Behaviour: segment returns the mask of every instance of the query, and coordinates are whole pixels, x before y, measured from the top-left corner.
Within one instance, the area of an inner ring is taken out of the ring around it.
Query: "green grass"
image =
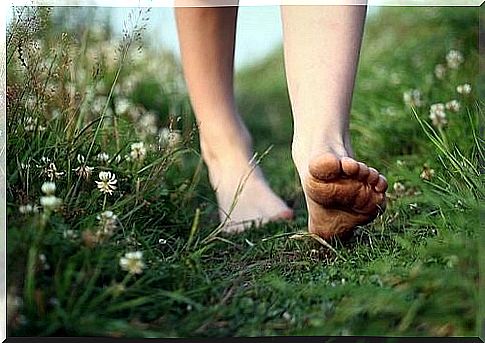
[[[306,230],[306,215],[301,188],[290,157],[291,118],[280,49],[263,61],[238,73],[236,80],[238,103],[253,135],[257,152],[272,148],[261,163],[271,185],[295,208],[298,217],[289,224],[272,223],[236,236],[213,235],[217,225],[217,209],[198,150],[193,118],[181,80],[180,67],[172,56],[144,46],[142,56],[136,54],[136,45],[142,42],[140,24],[130,24],[115,59],[103,48],[118,44],[108,40],[110,35],[77,29],[61,40],[59,23],[41,9],[35,14],[24,9],[20,20],[7,34],[8,77],[7,208],[8,301],[10,335],[89,335],[141,337],[312,335],[477,336],[483,316],[483,297],[479,297],[480,214],[484,193],[482,180],[483,143],[478,123],[483,120],[483,104],[477,100],[478,53],[477,49],[478,9],[386,8],[367,23],[352,110],[352,139],[357,157],[384,172],[390,183],[388,209],[373,224],[357,228],[349,241],[330,240],[331,248],[307,236],[293,235]],[[38,213],[20,214],[19,205],[39,204],[42,183],[50,179],[41,160],[45,155],[65,174],[53,180],[63,205],[51,212],[41,208]],[[439,130],[429,120],[429,105],[457,98],[462,108],[456,113],[447,110],[448,124]],[[107,209],[119,216],[113,234],[100,242],[93,241],[100,225],[97,216]],[[461,50],[465,61],[439,81],[434,75],[435,64],[445,64],[449,49]],[[119,260],[128,251],[143,251],[143,273],[131,275],[120,267]],[[114,171],[118,182],[112,195],[104,195],[95,188],[99,171]],[[155,134],[162,126],[180,132],[181,142],[172,145],[159,141]],[[89,180],[80,179],[74,171],[79,153],[95,168]],[[422,107],[411,108],[403,103],[403,92],[418,88],[422,94]],[[143,141],[148,151],[143,161],[126,160],[132,143]],[[467,96],[455,93],[457,84],[471,83],[473,92]],[[420,178],[424,163],[435,171],[430,180]],[[94,159],[99,152],[107,152],[111,158],[105,164]],[[29,131],[27,117],[36,118],[38,126]],[[400,193],[392,188],[398,181],[406,187]],[[42,42],[40,50],[30,46],[37,38]],[[135,11],[132,17],[141,19],[145,14]],[[142,125],[151,117],[155,124]],[[68,233],[78,237],[65,238]]]

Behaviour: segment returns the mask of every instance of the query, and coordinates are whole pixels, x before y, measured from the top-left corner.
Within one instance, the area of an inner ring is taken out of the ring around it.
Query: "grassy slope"
[[[338,249],[346,260],[335,258],[324,249],[313,255],[307,244],[295,243],[284,238],[263,244],[260,239],[281,231],[277,224],[262,232],[253,232],[244,237],[259,244],[251,252],[231,253],[231,261],[237,260],[241,268],[269,268],[250,274],[250,289],[240,288],[228,306],[219,310],[214,318],[214,333],[247,335],[268,334],[464,334],[473,332],[476,295],[476,247],[469,241],[479,224],[477,208],[466,214],[453,207],[461,195],[455,194],[443,201],[419,176],[423,163],[429,163],[437,170],[436,155],[411,112],[402,102],[402,93],[411,88],[418,88],[423,92],[426,104],[420,111],[420,117],[427,119],[429,105],[455,97],[454,86],[464,82],[472,82],[476,69],[476,10],[449,10],[385,9],[382,14],[367,26],[353,107],[352,132],[357,156],[379,168],[388,175],[391,186],[397,180],[423,193],[393,200],[385,216],[375,225],[363,229],[355,238],[355,243]],[[281,52],[278,51],[265,62],[241,73],[238,78],[239,104],[255,137],[256,148],[262,151],[270,145],[275,146],[263,164],[271,184],[299,209],[300,215],[295,226],[287,227],[286,232],[305,227],[305,221],[301,195],[289,153],[291,134],[290,110],[285,85]],[[442,83],[433,79],[434,65],[444,62],[444,56],[450,48],[460,49],[467,57],[467,62],[461,72],[449,75]],[[450,118],[449,132],[451,140],[470,130],[464,119]],[[252,320],[238,316],[246,305],[255,313]],[[472,139],[460,144],[464,149],[470,149]],[[292,317],[288,321],[281,317],[286,312]],[[223,329],[217,328],[218,321],[225,324]],[[404,166],[395,165],[398,159],[404,162]],[[463,244],[473,248],[462,251]],[[460,260],[460,267],[452,265]]]
[[[35,299],[24,311],[28,323],[17,328],[14,334],[100,335],[123,336],[156,336],[365,335],[476,335],[478,270],[477,245],[479,222],[477,196],[483,195],[483,189],[470,189],[469,184],[480,186],[478,177],[469,169],[455,165],[466,161],[453,148],[455,143],[474,165],[478,159],[471,129],[477,126],[478,115],[472,99],[463,99],[461,113],[449,114],[449,124],[445,131],[450,148],[443,153],[429,141],[409,108],[402,103],[402,93],[410,88],[420,88],[426,105],[418,110],[418,117],[427,122],[429,104],[457,97],[453,87],[466,81],[473,84],[477,69],[476,33],[477,29],[477,10],[385,9],[367,26],[354,102],[351,128],[357,156],[385,173],[391,185],[398,180],[406,186],[407,193],[398,197],[391,191],[388,211],[376,223],[358,229],[350,242],[333,241],[337,254],[309,239],[294,240],[280,234],[305,230],[306,221],[301,192],[290,157],[291,123],[280,51],[237,77],[239,104],[254,135],[257,150],[262,151],[272,144],[273,148],[262,163],[271,185],[297,208],[298,218],[291,224],[274,224],[230,238],[231,243],[216,241],[204,244],[203,239],[213,228],[214,205],[206,200],[208,187],[206,178],[197,186],[190,206],[184,199],[184,182],[178,172],[191,176],[193,161],[169,169],[162,203],[152,205],[123,222],[140,241],[149,266],[143,275],[129,280],[124,291],[110,293],[123,277],[113,260],[118,258],[127,247],[116,244],[90,249],[79,249],[51,236],[43,249],[53,248],[54,271],[36,276],[42,290],[32,295],[28,289],[23,292]],[[25,242],[36,237],[35,231],[19,230],[20,222],[9,227],[10,281],[23,270],[11,257],[25,253]],[[434,65],[444,62],[444,56],[451,47],[462,50],[466,61],[459,71],[449,74],[443,82],[433,79]],[[202,208],[202,224],[189,245],[188,230],[193,218],[193,202]],[[423,163],[428,163],[437,171],[432,184],[419,178]],[[115,208],[126,213],[131,210],[129,197]],[[164,224],[163,233],[169,244],[158,245],[159,229]],[[154,188],[143,198],[156,200],[160,190]],[[57,297],[57,306],[46,304],[50,296]],[[15,212],[13,204],[9,209],[11,223]],[[471,111],[472,124],[468,120],[466,107]]]

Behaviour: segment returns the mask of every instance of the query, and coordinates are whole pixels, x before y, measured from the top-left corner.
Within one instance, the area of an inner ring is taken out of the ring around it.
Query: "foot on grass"
[[[273,192],[267,183],[259,167],[256,166],[252,171],[248,164],[239,164],[235,166],[225,163],[214,169],[214,166],[209,166],[209,173],[211,181],[216,193],[219,209],[219,215],[221,222],[225,223],[222,230],[229,233],[237,233],[243,231],[252,225],[257,227],[272,221],[285,220],[292,219],[294,215],[292,210],[286,205],[284,201]],[[238,192],[238,186],[241,190]],[[249,177],[247,176],[250,171]]]
[[[309,215],[308,231],[314,233],[326,239],[337,236],[342,236],[350,232],[355,226],[369,223],[380,213],[385,209],[387,182],[384,176],[380,175],[375,169],[368,166],[349,157],[340,157],[333,153],[324,153],[312,158],[308,164],[308,172],[301,178],[306,198]]]

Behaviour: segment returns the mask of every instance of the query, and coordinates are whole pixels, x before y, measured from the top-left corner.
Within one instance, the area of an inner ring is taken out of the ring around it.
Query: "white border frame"
[[[6,324],[6,304],[7,298],[6,291],[6,129],[6,15],[12,6],[92,6],[115,7],[181,7],[183,6],[175,6],[175,0],[124,0],[123,2],[108,0],[12,0],[8,2],[0,0],[0,12],[5,14],[0,19],[0,29],[2,33],[0,40],[0,47],[2,55],[0,59],[0,78],[1,82],[0,89],[0,343],[7,339]],[[482,5],[485,0],[363,0],[256,0],[239,0],[239,6],[268,6],[291,5],[357,5],[380,6],[471,6],[478,7]],[[228,0],[185,0],[183,7],[199,6],[228,6]]]

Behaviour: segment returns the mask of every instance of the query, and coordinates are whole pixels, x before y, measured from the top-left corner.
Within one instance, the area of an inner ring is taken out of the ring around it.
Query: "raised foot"
[[[337,236],[341,236],[351,231],[355,226],[369,223],[385,210],[387,182],[384,176],[380,175],[375,169],[347,157],[338,158],[335,154],[327,153],[319,156],[310,161],[307,175],[304,179],[304,189],[307,201],[309,214],[309,231],[326,239]]]

